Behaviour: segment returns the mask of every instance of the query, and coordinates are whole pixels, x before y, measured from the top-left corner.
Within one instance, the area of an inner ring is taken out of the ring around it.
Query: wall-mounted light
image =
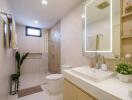
[[[36,24],[38,24],[38,21],[36,20],[33,22]]]
[[[82,18],[85,18],[86,17],[85,14],[82,14]]]
[[[48,3],[48,1],[46,0],[42,0],[42,4],[45,5],[49,4]]]

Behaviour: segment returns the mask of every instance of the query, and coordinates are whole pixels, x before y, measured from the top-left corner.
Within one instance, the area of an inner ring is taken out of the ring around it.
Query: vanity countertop
[[[64,78],[70,81],[77,86],[83,90],[87,92],[95,97],[99,100],[132,100],[132,96],[131,98],[128,91],[130,87],[131,89],[132,87],[132,83],[125,83],[121,82],[115,77],[111,78],[101,82],[95,82],[87,79],[79,75],[72,72],[72,70],[66,70],[64,71],[63,72]]]

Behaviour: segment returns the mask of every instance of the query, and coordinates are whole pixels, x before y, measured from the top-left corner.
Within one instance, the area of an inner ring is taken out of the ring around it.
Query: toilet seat
[[[53,80],[57,80],[63,78],[63,75],[61,74],[53,74],[46,76],[46,79]]]
[[[59,94],[63,92],[63,75],[61,74],[52,74],[47,76],[46,76],[48,88],[48,92],[51,94]],[[61,67],[61,71],[69,69],[71,69],[71,66],[65,65],[64,65]]]
[[[51,94],[58,94],[62,93],[63,89],[63,75],[61,74],[53,74],[46,76],[48,88],[48,92]]]

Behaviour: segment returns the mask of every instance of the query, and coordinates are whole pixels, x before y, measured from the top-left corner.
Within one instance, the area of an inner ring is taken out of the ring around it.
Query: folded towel
[[[9,26],[8,23],[9,25],[7,17],[4,17],[5,22],[4,25],[4,32],[6,40],[6,48],[9,48],[9,36],[8,31],[9,27],[8,29]]]
[[[13,50],[14,49],[18,49],[17,40],[17,35],[16,28],[16,24],[14,18],[12,18],[12,43],[11,41],[12,45]]]
[[[11,31],[12,23],[12,18],[11,17],[7,17],[8,27],[8,37],[9,41],[8,39],[9,44],[9,48],[11,48],[12,33]]]
[[[4,44],[4,48],[9,48],[9,38],[8,29],[9,29],[8,26],[9,28],[8,22],[9,22],[7,18],[7,16],[1,15],[0,16],[3,21],[3,39],[4,43],[2,44]]]
[[[2,17],[0,15],[0,48],[3,48],[5,43],[4,36],[4,21]]]
[[[98,51],[99,50],[99,46],[100,42],[99,35],[96,35],[96,50]]]
[[[2,27],[3,31],[3,39],[4,43],[3,43],[5,48],[10,48],[17,49],[17,38],[16,27],[14,18],[12,16],[8,16],[0,15],[0,19],[4,20],[3,21],[3,29]]]

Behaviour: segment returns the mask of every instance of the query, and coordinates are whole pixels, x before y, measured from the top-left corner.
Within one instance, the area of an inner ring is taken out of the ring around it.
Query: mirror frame
[[[105,51],[87,51],[86,48],[86,27],[87,25],[86,24],[87,20],[86,22],[87,17],[86,14],[86,10],[87,6],[93,2],[94,1],[96,0],[89,0],[91,1],[87,0],[83,2],[82,7],[82,39],[83,43],[82,41],[83,45],[83,54],[96,53],[112,53],[112,48],[113,50],[112,46],[113,38],[112,40],[113,35],[112,37],[112,32],[113,28],[112,30],[113,26],[112,27],[113,23],[112,21],[114,20],[112,20],[113,14],[112,15],[113,10],[112,12],[112,6],[113,8],[112,3],[113,3],[112,0],[110,0],[110,50],[108,51],[103,50]]]

